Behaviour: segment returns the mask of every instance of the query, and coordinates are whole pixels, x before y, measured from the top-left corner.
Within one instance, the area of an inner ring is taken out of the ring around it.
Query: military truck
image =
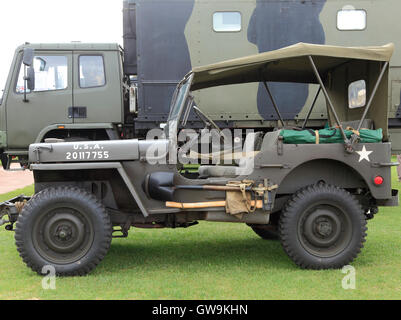
[[[393,153],[401,152],[401,111],[400,107],[401,85],[401,45],[400,40],[401,26],[397,23],[401,2],[396,0],[253,0],[187,0],[181,1],[129,0],[124,3],[124,29],[125,73],[137,76],[138,113],[134,123],[138,132],[156,127],[167,118],[169,111],[169,101],[176,85],[190,68],[215,63],[219,61],[270,51],[301,42],[346,46],[367,46],[394,42],[397,49],[390,65],[390,80],[388,106],[389,114],[389,124]],[[279,124],[279,119],[263,85],[258,83],[250,83],[242,86],[234,85],[223,88],[194,92],[195,99],[221,128],[256,128],[269,132]],[[309,107],[315,98],[319,87],[314,84],[280,83],[270,83],[270,88],[281,108],[281,114],[287,125],[301,125],[308,116]],[[308,119],[307,127],[322,128],[327,124],[326,101],[321,92]],[[191,126],[202,126],[194,113],[190,118]]]
[[[167,123],[159,139],[149,140],[136,139],[68,142],[60,140],[29,145],[29,162],[35,178],[35,194],[32,198],[18,197],[1,205],[2,218],[7,217],[8,231],[14,228],[17,248],[24,262],[39,274],[45,265],[53,265],[58,275],[82,275],[91,271],[106,255],[113,236],[127,237],[129,228],[185,228],[196,225],[199,220],[222,222],[246,223],[261,237],[272,226],[276,227],[285,252],[299,267],[315,269],[339,268],[353,261],[363,246],[367,229],[367,220],[374,217],[380,206],[398,206],[398,191],[391,188],[391,167],[399,164],[391,162],[391,144],[389,140],[387,104],[389,64],[394,48],[393,44],[380,47],[340,47],[300,43],[283,49],[194,68],[179,82],[173,95]],[[225,158],[239,151],[225,148],[217,154],[221,161],[213,165],[201,165],[197,176],[189,175],[179,169],[182,165],[177,155],[198,160],[209,154],[189,153],[187,146],[197,142],[178,140],[179,128],[190,129],[188,118],[192,109],[204,123],[205,129],[213,128],[224,141],[224,133],[194,100],[193,93],[214,88],[218,90],[234,84],[245,86],[249,83],[262,83],[282,124],[271,132],[258,131],[247,134],[238,162],[227,164]],[[329,127],[318,130],[284,126],[276,96],[272,94],[269,84],[274,82],[317,84],[326,98]]]
[[[149,129],[156,128],[167,121],[171,96],[177,84],[190,68],[219,61],[276,49],[300,42],[352,46],[357,45],[382,44],[393,41],[399,48],[398,37],[400,31],[397,22],[397,8],[401,8],[399,1],[393,0],[372,1],[368,0],[343,1],[309,0],[240,0],[173,0],[127,0],[123,2],[124,51],[116,44],[27,44],[17,48],[0,107],[0,152],[3,166],[8,169],[12,159],[27,168],[28,144],[52,138],[75,140],[96,140],[144,137]],[[262,84],[250,83],[242,86],[234,85],[217,90],[213,88],[193,93],[196,103],[201,104],[219,128],[253,128],[269,132],[281,123]],[[323,93],[316,97],[319,88],[314,84],[280,83],[270,83],[270,89],[281,106],[281,116],[287,125],[298,125],[308,118],[307,128],[323,128],[328,120]],[[389,108],[389,122],[393,152],[401,151],[400,93],[401,89],[400,57],[397,53],[390,64]],[[36,81],[36,87],[30,93],[24,80],[25,70],[22,60],[24,49],[33,49],[36,57],[31,75]],[[192,112],[189,117],[192,128],[202,128],[202,121]],[[308,117],[309,106],[316,99],[316,106]]]

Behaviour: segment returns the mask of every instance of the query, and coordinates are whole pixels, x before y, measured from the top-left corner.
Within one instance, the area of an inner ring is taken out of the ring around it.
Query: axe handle
[[[232,186],[218,186],[208,185],[204,185],[204,190],[222,191],[241,191],[240,187]],[[246,190],[249,191],[252,189],[249,187],[247,187]]]
[[[203,190],[222,191],[240,191],[240,187],[234,186],[227,186],[209,185],[179,185],[175,186],[175,189],[184,189],[191,190],[189,189],[196,190]],[[246,191],[251,191],[251,188],[247,186]]]
[[[225,207],[226,205],[226,201],[214,201],[212,202],[208,202],[188,203],[168,202],[166,202],[166,207],[184,209],[200,209],[204,208],[221,207]],[[256,208],[263,208],[263,201],[261,200],[257,200],[256,204]],[[251,205],[254,206],[255,204],[255,200],[251,200]]]

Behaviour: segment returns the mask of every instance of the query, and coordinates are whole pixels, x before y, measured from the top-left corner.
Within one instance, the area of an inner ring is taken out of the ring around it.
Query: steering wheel
[[[213,120],[201,111],[198,107],[194,105],[193,108],[195,112],[201,120],[205,123],[206,127],[206,128],[211,127],[212,127],[217,130],[220,136],[223,137],[224,137],[224,135],[222,131]]]
[[[221,142],[223,146],[225,142],[225,136],[221,129],[220,129],[214,121],[200,110],[197,106],[193,105],[192,107],[196,114],[206,126],[205,129],[211,127],[212,127],[217,130],[220,139],[220,143]],[[196,139],[194,139],[189,142],[186,145],[187,148],[190,148],[199,141]]]

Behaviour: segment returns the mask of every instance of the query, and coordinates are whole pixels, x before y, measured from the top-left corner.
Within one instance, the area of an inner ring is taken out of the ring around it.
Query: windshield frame
[[[165,129],[165,133],[167,138],[176,137],[177,135],[179,119],[180,119],[185,108],[189,93],[190,93],[194,74],[191,72],[184,77],[182,81],[178,84],[176,88],[170,105],[170,111],[169,115]],[[178,104],[178,99],[180,96],[181,90],[185,90],[182,93],[182,98]],[[172,112],[176,110],[178,112]]]

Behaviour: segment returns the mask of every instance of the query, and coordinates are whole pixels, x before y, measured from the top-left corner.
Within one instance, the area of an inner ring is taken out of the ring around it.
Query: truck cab
[[[61,139],[69,141],[112,139],[118,138],[118,129],[124,121],[124,93],[125,89],[122,56],[124,50],[117,44],[90,44],[78,43],[56,44],[32,44],[26,43],[16,49],[4,92],[3,97],[0,101],[0,151],[3,168],[9,168],[12,159],[17,159],[24,167],[27,159],[29,145],[36,142],[43,142],[47,139]],[[24,52],[31,52],[32,65],[28,68],[24,63]],[[31,90],[27,87],[30,80]]]

